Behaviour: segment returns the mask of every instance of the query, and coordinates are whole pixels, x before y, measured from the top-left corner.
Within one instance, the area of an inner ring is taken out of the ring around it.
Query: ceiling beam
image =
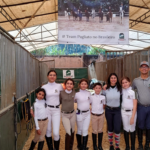
[[[8,21],[9,20],[5,21],[1,21],[0,23],[4,23],[8,22],[21,20],[31,18],[31,16],[27,16],[25,17],[13,19]],[[55,12],[48,13],[36,15],[35,14],[34,18],[37,17],[48,15],[54,14],[59,12],[57,11]]]
[[[141,16],[136,19],[136,20],[130,19],[130,21],[132,21],[132,22],[130,22],[130,28],[133,28],[135,25],[137,25],[138,23],[145,23],[145,24],[150,24],[149,22],[144,22],[144,20],[145,20],[150,17],[150,10],[140,16]],[[149,14],[148,13],[149,13]],[[147,15],[148,14],[148,15]]]
[[[150,9],[147,7],[141,6],[129,4],[129,6],[140,8],[145,9]]]
[[[10,7],[18,6],[23,5],[32,4],[40,2],[43,2],[43,0],[39,0],[37,1],[27,2],[14,4],[6,5],[1,5],[3,8]],[[45,0],[48,1],[50,0]]]

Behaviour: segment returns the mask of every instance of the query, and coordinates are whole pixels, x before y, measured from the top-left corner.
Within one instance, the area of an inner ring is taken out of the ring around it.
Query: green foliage
[[[40,56],[47,55],[82,55],[83,53],[87,53],[89,55],[93,55],[104,54],[105,52],[105,50],[101,48],[93,47],[87,47],[83,45],[54,45],[46,48],[35,50],[31,52],[34,55]]]
[[[105,53],[105,49],[94,47],[90,48],[92,49],[86,54],[90,55],[94,55],[103,54]]]

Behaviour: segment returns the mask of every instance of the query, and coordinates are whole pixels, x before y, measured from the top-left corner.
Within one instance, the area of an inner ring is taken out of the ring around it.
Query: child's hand
[[[34,114],[33,109],[30,109],[30,113],[34,118]]]
[[[37,129],[37,134],[40,135],[41,135],[41,133],[40,128],[38,131]]]
[[[134,124],[134,117],[131,117],[130,121],[130,125]]]
[[[103,90],[106,90],[107,86],[106,83],[103,87]]]

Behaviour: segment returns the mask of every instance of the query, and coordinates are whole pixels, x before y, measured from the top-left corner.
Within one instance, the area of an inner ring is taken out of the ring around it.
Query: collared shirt
[[[90,102],[92,106],[92,113],[97,114],[102,114],[104,112],[103,105],[105,105],[105,96],[101,95],[102,94],[96,95],[98,94],[94,94],[90,96]]]
[[[132,87],[134,91],[135,89],[137,100],[138,98],[138,103],[142,104],[143,105],[150,105],[150,77],[146,78],[148,79],[143,79],[140,77],[136,78],[133,80]]]
[[[91,96],[90,92],[86,90],[81,90],[80,88],[80,91],[75,94],[75,101],[77,102],[77,106],[79,110],[84,111],[88,110],[90,107],[90,96]]]
[[[122,108],[128,109],[131,110],[133,109],[133,101],[135,98],[135,93],[130,86],[129,88],[125,89],[122,90],[123,96],[122,97],[123,99],[122,104]]]
[[[49,82],[41,87],[44,89],[45,89],[46,93],[46,104],[49,105],[56,106],[60,104],[59,95],[61,90],[62,92],[63,88],[61,84],[58,84],[54,82],[52,83]]]
[[[48,117],[47,114],[46,108],[45,104],[46,104],[45,100],[40,100],[36,99],[36,102],[34,104],[34,115],[35,115],[34,119],[36,127],[36,130],[39,130],[40,129],[38,123],[38,119],[44,119]]]
[[[120,99],[121,95],[120,90],[119,92],[116,86],[114,88],[110,87],[109,89],[105,90],[102,91],[102,93],[105,97],[106,95],[106,105],[110,107],[119,107],[120,105]]]

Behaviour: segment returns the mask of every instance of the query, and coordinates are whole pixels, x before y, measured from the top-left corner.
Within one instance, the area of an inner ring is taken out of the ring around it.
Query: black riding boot
[[[128,132],[124,130],[124,136],[126,147],[126,149],[124,150],[130,150],[129,143],[129,132]]]
[[[102,145],[103,133],[102,131],[102,133],[98,133],[98,148],[99,150],[103,150]]]
[[[88,136],[87,134],[87,136],[83,136],[83,149],[81,150],[88,150],[87,146]]]
[[[135,150],[135,142],[136,132],[134,131],[135,132],[130,132],[131,144],[131,150]]]
[[[74,138],[74,132],[72,133],[71,131],[71,135],[70,146],[70,150],[74,149],[73,148]]]
[[[44,141],[42,141],[38,143],[38,150],[42,150],[44,145]]]
[[[97,145],[97,135],[93,133],[92,132],[93,145],[93,150],[98,150]]]
[[[66,133],[65,140],[65,150],[70,150],[70,149],[71,136],[70,135]]]
[[[138,149],[141,150],[143,150],[143,144],[142,146],[143,138],[143,130],[139,128],[138,129],[138,135],[139,147]]]
[[[149,144],[150,140],[150,130],[147,129],[146,132],[146,137],[145,150],[150,150]]]
[[[60,138],[58,141],[54,141],[54,146],[55,150],[59,150]]]
[[[47,144],[49,150],[53,150],[53,148],[52,137],[47,137],[45,136]]]
[[[112,145],[111,145],[109,150],[114,150],[114,146]]]
[[[78,150],[82,150],[82,141],[81,140],[82,136],[78,134],[76,134],[77,144],[77,146]]]
[[[33,150],[37,142],[32,141],[31,144],[30,148],[29,149],[29,150]]]

